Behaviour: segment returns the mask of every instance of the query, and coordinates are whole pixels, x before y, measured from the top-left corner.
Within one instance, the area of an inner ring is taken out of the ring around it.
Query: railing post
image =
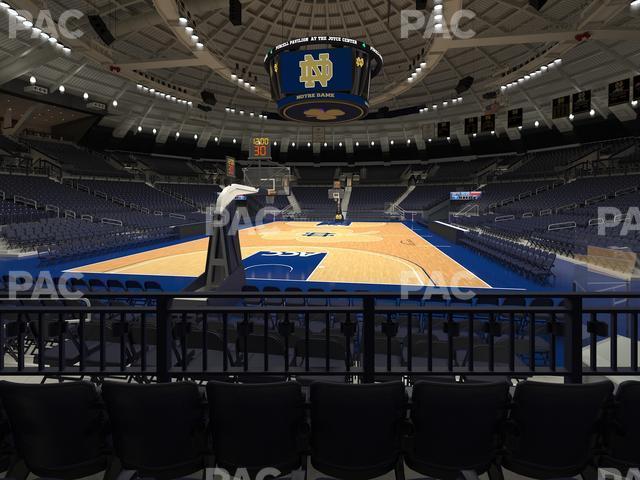
[[[374,297],[368,296],[363,298],[363,306],[364,310],[363,321],[363,374],[363,383],[373,383],[375,380],[375,301]]]
[[[170,321],[168,310],[169,297],[159,296],[156,299],[157,344],[157,381],[160,383],[168,383],[171,381],[170,372],[170,368],[172,355],[171,351],[172,347]]]
[[[569,372],[565,377],[565,383],[577,384],[581,384],[583,371],[582,364],[582,319],[583,315],[582,302],[582,297],[576,295],[571,298],[571,308],[568,319],[569,323],[565,328],[565,367]]]

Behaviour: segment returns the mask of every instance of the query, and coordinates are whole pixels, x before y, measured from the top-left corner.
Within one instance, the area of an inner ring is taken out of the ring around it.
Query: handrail
[[[552,231],[568,229],[573,229],[577,228],[577,223],[573,221],[571,222],[561,222],[548,225],[547,229],[548,231]]]
[[[107,342],[117,342],[140,353],[131,359],[121,356],[119,368],[108,366],[100,354],[89,360],[82,349],[75,364],[58,361],[47,364],[44,355],[37,355],[36,368],[26,365],[25,357],[29,336],[18,333],[11,345],[2,342],[0,349],[11,348],[17,363],[10,365],[0,362],[0,375],[50,376],[70,378],[91,375],[102,377],[113,375],[152,377],[159,382],[168,382],[175,378],[200,378],[204,375],[243,377],[259,375],[359,377],[366,384],[381,376],[403,376],[412,381],[413,376],[453,376],[496,375],[520,378],[541,375],[564,377],[566,382],[581,383],[584,376],[605,376],[638,375],[638,327],[640,306],[623,306],[614,299],[640,299],[640,292],[552,292],[470,291],[479,299],[478,303],[430,303],[446,299],[445,295],[433,295],[428,291],[407,293],[401,298],[420,301],[414,304],[375,303],[377,299],[400,298],[397,292],[162,292],[157,293],[89,292],[71,304],[50,302],[45,307],[27,292],[0,293],[0,317],[4,325],[15,322],[15,332],[23,332],[45,314],[55,314],[46,319],[51,328],[61,333],[58,339],[33,347],[52,353],[54,358],[64,355],[62,339],[72,338],[81,346],[88,340],[86,325],[91,323],[103,332],[106,321],[113,325],[108,337],[100,335],[98,350]],[[375,339],[378,316],[383,316],[383,342],[402,341],[397,332],[399,315],[408,327],[401,367],[390,367],[393,352]],[[334,367],[327,362],[325,367],[309,368],[310,357],[325,361],[325,356],[291,351],[293,347],[309,352],[310,340],[325,343],[314,349],[323,352],[340,345],[345,355],[344,366]],[[325,316],[327,323],[337,315],[344,315],[339,339],[309,335],[309,314]],[[483,305],[481,298],[550,298],[554,306],[512,305]],[[604,337],[619,348],[611,348],[611,364],[599,365],[597,355]],[[538,332],[542,326],[549,337],[545,363],[538,364]],[[630,324],[629,343],[618,345],[619,330],[607,328],[611,321],[616,325]],[[279,353],[252,349],[250,337],[261,345],[268,340],[283,346]],[[434,365],[434,341],[446,347],[444,364]],[[460,364],[455,361],[457,344],[470,345],[465,361]],[[282,304],[244,303],[246,298],[282,298]],[[157,342],[154,354],[148,354],[147,329],[153,329]],[[474,361],[477,345],[488,351],[488,359]],[[285,356],[285,361],[274,367],[269,367],[269,355]],[[524,359],[514,346],[522,340],[528,346]],[[428,343],[427,354],[414,351],[418,341]],[[324,297],[327,305],[313,305],[304,300]],[[141,333],[134,341],[128,332],[133,323]],[[584,302],[589,299],[612,300],[604,306]],[[220,353],[216,360],[208,363],[206,354],[212,350]],[[201,343],[192,341],[191,335],[207,331]],[[432,332],[440,328],[446,340],[439,340]],[[263,326],[265,333],[253,334],[254,325]],[[506,357],[497,356],[498,344],[506,351]],[[388,364],[377,362],[376,355],[385,355]],[[624,365],[627,350],[632,361],[629,366]],[[336,306],[330,299],[349,300]],[[301,361],[293,364],[288,355],[293,355]],[[119,301],[118,305],[108,305],[108,299]],[[134,299],[142,300],[143,306],[133,304]],[[273,318],[277,319],[277,326],[270,325]],[[303,300],[289,303],[291,297]],[[259,361],[252,363],[249,353]]]
[[[52,211],[56,213],[59,218],[60,215],[60,207],[55,205],[49,204],[48,203],[45,207],[45,212]]]
[[[38,206],[38,202],[36,200],[32,199],[19,195],[14,195],[13,200],[13,202],[17,204],[20,203],[26,205],[32,206],[35,208],[39,207]]]
[[[102,218],[101,221],[101,223],[111,225],[122,226],[123,224],[123,222],[121,220],[108,218]]]

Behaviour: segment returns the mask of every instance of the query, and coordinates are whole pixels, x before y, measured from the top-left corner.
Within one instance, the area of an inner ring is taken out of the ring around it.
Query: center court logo
[[[299,62],[300,70],[300,74],[299,81],[305,85],[305,88],[314,88],[318,82],[324,89],[328,86],[328,82],[333,78],[333,63],[330,59],[329,53],[320,53],[317,60],[313,56],[312,54],[305,54],[304,60]]]
[[[301,236],[308,237],[322,237],[320,238],[334,237],[336,233],[326,232],[306,232]]]

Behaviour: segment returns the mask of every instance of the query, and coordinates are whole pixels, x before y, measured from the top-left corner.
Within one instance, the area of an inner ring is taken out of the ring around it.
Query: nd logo
[[[299,62],[300,70],[300,74],[299,81],[304,83],[306,88],[314,88],[316,82],[319,82],[322,87],[326,88],[333,75],[333,63],[330,59],[329,53],[320,53],[318,60],[315,60],[312,54],[305,54],[304,60]]]

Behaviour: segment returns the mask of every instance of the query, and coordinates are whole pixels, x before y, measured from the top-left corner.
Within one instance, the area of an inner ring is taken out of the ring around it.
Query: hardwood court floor
[[[401,223],[363,222],[340,225],[311,222],[277,222],[240,230],[240,244],[248,278],[280,280],[364,284],[440,286],[479,288],[491,288],[488,284],[423,238]],[[197,277],[204,271],[208,238],[205,238],[122,257],[77,268],[75,272],[139,275],[159,275]]]

